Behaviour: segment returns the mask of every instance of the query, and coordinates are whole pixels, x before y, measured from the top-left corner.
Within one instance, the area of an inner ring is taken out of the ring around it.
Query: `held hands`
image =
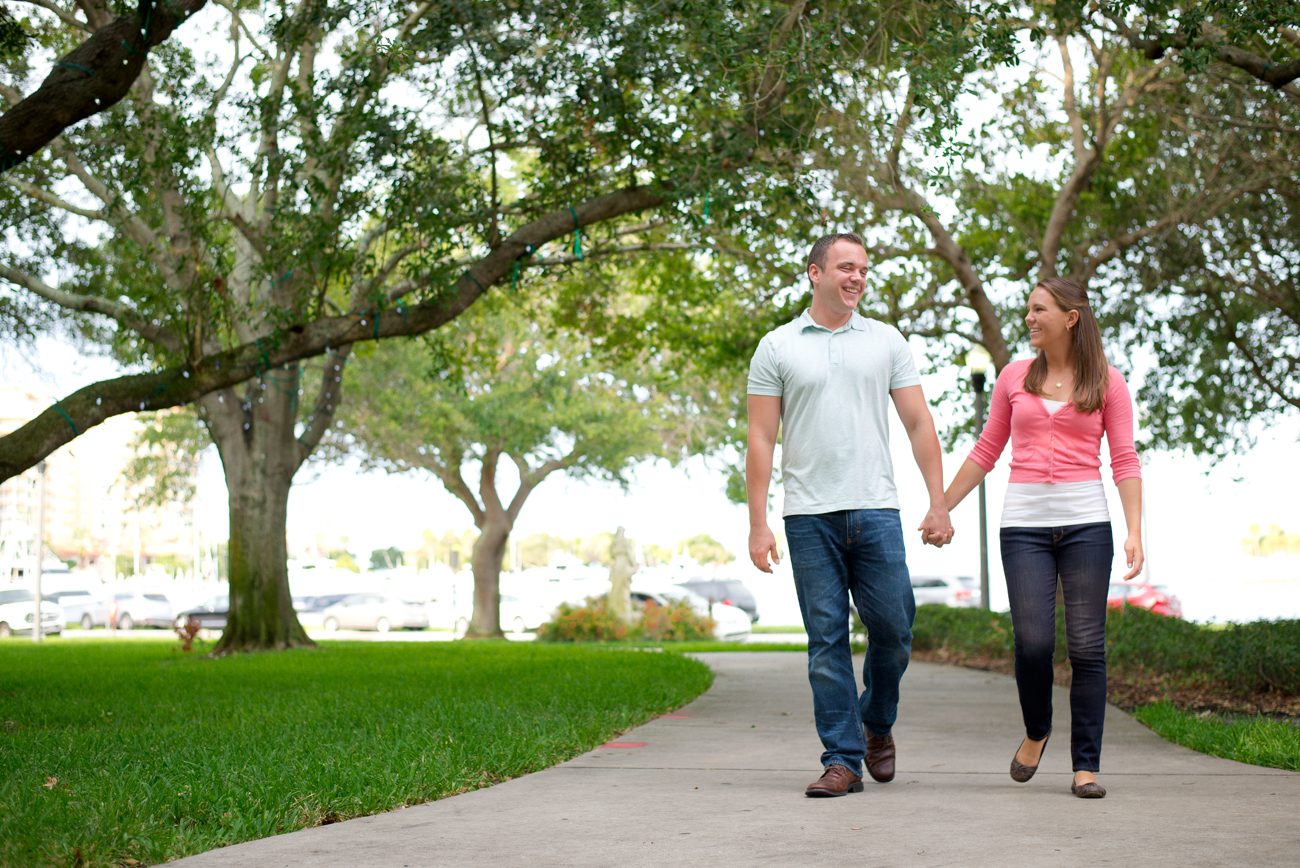
[[[754,566],[763,572],[772,573],[772,564],[780,564],[780,556],[774,536],[765,522],[764,524],[751,527],[749,538],[749,555]]]
[[[1124,580],[1132,579],[1140,573],[1144,564],[1144,554],[1140,535],[1132,534],[1127,537],[1124,546],[1127,566],[1130,570],[1123,576]]]
[[[932,505],[919,527],[923,544],[929,544],[940,548],[953,540],[954,532],[946,505]]]

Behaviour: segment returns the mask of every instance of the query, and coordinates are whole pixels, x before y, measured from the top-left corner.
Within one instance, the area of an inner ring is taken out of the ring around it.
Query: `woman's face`
[[[1070,329],[1078,319],[1077,311],[1062,311],[1052,294],[1042,287],[1036,287],[1029,296],[1025,321],[1029,331],[1030,344],[1037,350],[1063,343],[1068,344],[1070,340]]]

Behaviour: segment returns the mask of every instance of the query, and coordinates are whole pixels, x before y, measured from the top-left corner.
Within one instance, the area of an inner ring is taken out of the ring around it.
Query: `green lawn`
[[[1257,716],[1229,716],[1197,713],[1181,710],[1165,701],[1136,709],[1133,716],[1165,739],[1200,752],[1255,765],[1300,771],[1300,725],[1294,722]]]
[[[178,653],[174,644],[96,641],[30,643],[0,640],[0,865],[156,863],[220,846],[451,795],[554,765],[701,694],[712,681],[706,666],[680,655],[602,648],[511,643],[324,643],[317,650],[211,659]]]

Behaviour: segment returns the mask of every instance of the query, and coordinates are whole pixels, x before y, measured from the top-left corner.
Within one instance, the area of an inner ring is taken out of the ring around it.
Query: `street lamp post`
[[[38,485],[34,567],[34,604],[33,641],[38,643],[42,641],[42,617],[41,613],[44,546],[46,485],[46,461],[41,461],[38,465]]]
[[[976,437],[982,432],[986,412],[985,393],[986,375],[991,359],[983,347],[977,345],[968,352],[966,360],[970,373],[975,405],[976,429]],[[986,610],[990,610],[989,586],[987,512],[985,488],[985,483],[982,478],[978,486],[980,583],[980,606]]]

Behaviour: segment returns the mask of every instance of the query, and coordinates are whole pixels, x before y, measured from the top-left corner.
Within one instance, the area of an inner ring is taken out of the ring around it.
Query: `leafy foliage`
[[[575,477],[592,476],[621,481],[632,460],[668,453],[674,416],[668,398],[639,383],[633,372],[611,367],[595,356],[585,335],[555,325],[501,299],[484,302],[457,321],[422,340],[387,343],[352,364],[351,383],[355,393],[341,412],[344,425],[340,445],[356,447],[368,463],[398,471],[420,468],[432,471],[458,497],[479,492],[479,484],[467,485],[461,475],[469,462],[494,474],[496,460],[506,456],[515,462],[531,487],[556,469]],[[478,514],[488,506],[476,500]]]
[[[587,598],[584,605],[565,603],[558,607],[552,618],[537,630],[537,639],[544,642],[609,642],[632,641],[679,642],[706,640],[712,638],[715,624],[710,617],[696,613],[688,601],[682,600],[671,601],[666,606],[647,600],[638,618],[630,625],[610,613],[607,597]]]
[[[606,597],[588,598],[584,606],[566,602],[557,607],[550,620],[540,626],[536,632],[537,640],[543,642],[620,642],[629,637],[629,625],[611,612]]]
[[[211,441],[196,415],[187,409],[177,409],[153,414],[135,436],[131,447],[132,455],[122,472],[122,479],[134,500],[141,506],[161,507],[171,503],[187,503],[193,499],[201,453],[210,446]]]
[[[681,542],[678,547],[700,564],[725,564],[735,560],[735,555],[726,548],[721,542],[706,534],[700,534]]]
[[[18,20],[14,18],[9,8],[5,6],[0,8],[0,62],[9,62],[21,56],[22,52],[28,45],[30,38]]]
[[[929,337],[932,367],[957,366],[971,343],[983,343],[1000,367],[1024,349],[1022,307],[1028,281],[1055,273],[1087,283],[1115,365],[1143,373],[1143,433],[1150,445],[1217,455],[1248,445],[1261,423],[1299,408],[1296,285],[1295,165],[1300,164],[1300,91],[1294,83],[1269,81],[1247,54],[1279,70],[1300,57],[1294,32],[1295,4],[1083,3],[1029,4],[1020,16],[1022,64],[1014,69],[973,72],[963,79],[970,122],[948,134],[955,150],[946,165],[933,154],[931,124],[909,73],[862,93],[826,123],[818,160],[831,186],[847,195],[835,205],[845,222],[867,225],[876,266],[867,301],[871,313],[897,324],[904,332]]]

